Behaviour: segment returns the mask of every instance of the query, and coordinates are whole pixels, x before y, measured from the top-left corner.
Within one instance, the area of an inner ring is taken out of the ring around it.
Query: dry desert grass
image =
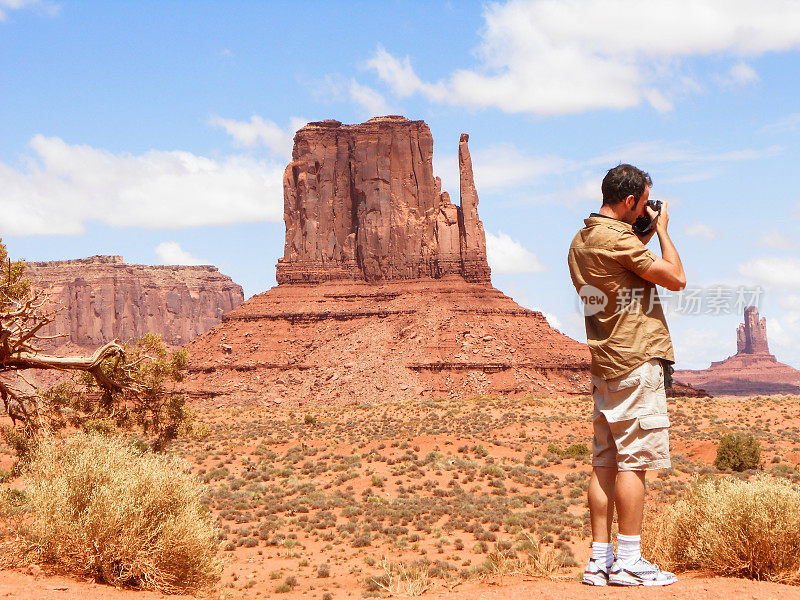
[[[5,498],[6,503],[25,510],[14,530],[18,535],[8,547],[18,563],[40,563],[59,572],[91,577],[118,586],[164,591],[173,593],[208,588],[217,580],[219,570],[213,522],[199,501],[203,490],[179,458],[137,451],[126,439],[96,434],[76,434],[66,439],[43,438],[25,468],[27,483],[24,493]]]
[[[582,446],[591,444],[591,400],[586,397],[553,399],[451,398],[393,403],[356,403],[345,406],[199,406],[199,419],[209,426],[205,438],[178,441],[169,450],[188,461],[207,487],[202,501],[218,522],[219,553],[225,564],[219,595],[234,599],[277,597],[321,599],[439,593],[477,584],[493,585],[520,576],[569,578],[573,582],[588,555],[589,532],[585,493],[591,466]],[[697,474],[715,474],[715,449],[721,435],[734,432],[752,433],[761,445],[763,470],[791,484],[800,481],[800,404],[797,397],[671,399],[673,468],[650,476],[648,503],[657,512],[687,495]],[[721,475],[735,481],[752,478],[755,472]]]

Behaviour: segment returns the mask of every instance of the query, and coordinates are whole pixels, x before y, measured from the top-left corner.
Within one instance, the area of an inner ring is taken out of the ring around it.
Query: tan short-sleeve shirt
[[[631,225],[620,220],[593,214],[574,238],[569,249],[568,262],[573,284],[581,297],[594,297],[587,306],[585,321],[588,343],[592,358],[592,373],[604,379],[619,377],[631,371],[650,359],[659,358],[674,362],[672,343],[656,286],[641,277],[657,258],[634,233]]]

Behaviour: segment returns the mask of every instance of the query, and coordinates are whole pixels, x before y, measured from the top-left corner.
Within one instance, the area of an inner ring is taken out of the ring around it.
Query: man
[[[599,213],[592,213],[571,243],[568,260],[572,281],[584,302],[585,325],[592,361],[591,370],[594,404],[593,470],[588,491],[592,533],[592,558],[587,566],[583,581],[592,585],[668,585],[678,578],[645,560],[639,553],[644,504],[646,471],[670,467],[667,412],[664,374],[670,375],[674,357],[670,336],[655,285],[674,291],[683,290],[686,282],[681,260],[666,230],[669,219],[665,204],[660,213],[647,206],[652,180],[648,174],[631,165],[622,164],[608,171],[602,183],[603,203]],[[632,225],[642,216],[657,218],[654,229],[645,234],[636,234]],[[611,542],[611,527],[615,506],[618,514],[618,552],[615,559]],[[658,235],[662,257],[658,256],[645,247],[654,234]]]

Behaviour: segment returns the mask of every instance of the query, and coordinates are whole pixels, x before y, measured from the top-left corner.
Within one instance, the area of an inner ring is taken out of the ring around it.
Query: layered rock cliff
[[[180,345],[207,331],[220,322],[222,314],[243,303],[243,289],[212,266],[150,266],[125,264],[121,256],[95,256],[76,260],[27,263],[25,274],[35,287],[46,291],[52,304],[63,307],[49,326],[41,331],[43,335],[67,334],[65,340],[80,346],[96,346],[114,339],[131,340],[148,333],[161,335],[168,344]]]
[[[426,123],[396,116],[374,118],[363,124],[345,125],[333,120],[310,123],[296,133],[292,159],[284,174],[284,216],[286,224],[285,256],[277,262],[277,283],[317,283],[330,280],[379,281],[410,279],[456,274],[471,282],[488,282],[491,276],[486,257],[485,234],[477,213],[478,197],[474,186],[467,134],[462,134],[459,147],[461,206],[453,204],[432,171],[433,139]]]
[[[775,356],[769,353],[767,335],[766,318],[759,318],[757,307],[749,306],[744,309],[744,319],[737,329],[737,353],[722,361],[712,362],[709,368],[704,370],[680,370],[675,372],[675,379],[692,386],[702,388],[715,395],[795,394],[800,393],[800,372],[786,364],[778,362]]]

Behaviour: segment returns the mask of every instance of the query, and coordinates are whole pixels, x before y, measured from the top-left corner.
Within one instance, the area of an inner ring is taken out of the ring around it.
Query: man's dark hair
[[[645,190],[646,186],[652,187],[652,180],[649,174],[629,164],[621,164],[611,169],[610,169],[604,178],[601,186],[603,199],[603,204],[613,205],[623,200],[629,195],[633,195],[637,204]]]

